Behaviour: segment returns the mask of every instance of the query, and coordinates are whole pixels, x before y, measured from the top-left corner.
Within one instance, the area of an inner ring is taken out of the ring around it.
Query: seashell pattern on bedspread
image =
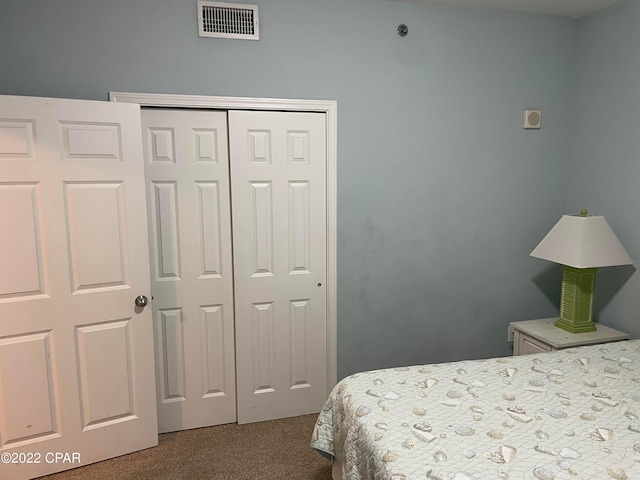
[[[362,372],[343,379],[333,390],[318,417],[312,438],[311,447],[336,457],[342,462],[343,480],[501,479],[505,480],[570,479],[640,479],[640,339],[516,357],[426,365]]]

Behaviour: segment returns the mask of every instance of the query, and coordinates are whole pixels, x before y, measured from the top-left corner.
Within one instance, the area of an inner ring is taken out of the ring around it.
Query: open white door
[[[326,288],[327,266],[326,150],[325,114],[320,113],[229,111],[229,120],[233,227],[236,328],[238,423],[245,423],[319,412],[326,398],[327,378],[326,326],[327,322]]]
[[[153,307],[156,355],[156,373],[159,432],[166,432],[236,422],[233,284],[227,129],[227,116],[225,112],[183,110],[145,109],[142,114],[149,214],[149,242],[151,251]]]
[[[138,294],[150,297],[143,166],[139,107],[135,105],[28,97],[0,96],[0,455],[0,478],[13,480],[31,478],[87,464],[156,445],[157,437],[151,310],[133,305]]]

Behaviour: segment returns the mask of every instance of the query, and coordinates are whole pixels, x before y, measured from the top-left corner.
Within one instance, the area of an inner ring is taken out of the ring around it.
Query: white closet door
[[[165,432],[235,422],[236,412],[234,350],[233,299],[230,204],[226,113],[210,111],[146,109],[142,111],[149,215],[149,241],[151,249],[152,285],[155,340],[159,432]]]
[[[150,295],[139,106],[131,105],[46,98],[0,96],[0,454],[0,478],[13,480],[31,478],[95,462],[156,445],[157,439],[151,310],[133,306],[137,295]],[[69,453],[68,457],[56,457],[54,452]]]
[[[229,120],[234,251],[234,271],[236,318],[236,348],[238,415],[239,424],[318,412],[326,398],[326,184],[326,158],[325,115],[320,113],[229,111]]]

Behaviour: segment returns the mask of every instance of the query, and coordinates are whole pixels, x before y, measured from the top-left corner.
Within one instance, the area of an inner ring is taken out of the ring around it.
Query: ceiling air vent
[[[199,37],[211,37],[237,39],[259,40],[258,14],[258,5],[238,4],[198,0],[198,13]]]

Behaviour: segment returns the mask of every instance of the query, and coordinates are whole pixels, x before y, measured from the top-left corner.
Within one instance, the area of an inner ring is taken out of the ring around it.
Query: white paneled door
[[[229,111],[229,132],[233,225],[238,422],[245,423],[319,412],[327,395],[326,302],[327,217],[326,212],[326,150],[325,115],[321,113]]]
[[[156,376],[159,431],[166,432],[227,423],[236,421],[232,251],[231,246],[231,222],[227,136],[227,116],[225,112],[185,110],[144,109],[142,113],[149,216],[149,233],[156,356]]]
[[[0,455],[0,478],[15,479],[31,478],[121,455],[157,444],[157,435],[151,309],[133,305],[137,295],[150,296],[144,181],[139,108],[134,105],[54,99],[2,96],[0,100]]]
[[[172,431],[237,421],[244,423],[318,412],[327,396],[326,308],[326,118],[322,113],[146,109],[142,111],[151,259],[159,425],[160,431]]]

